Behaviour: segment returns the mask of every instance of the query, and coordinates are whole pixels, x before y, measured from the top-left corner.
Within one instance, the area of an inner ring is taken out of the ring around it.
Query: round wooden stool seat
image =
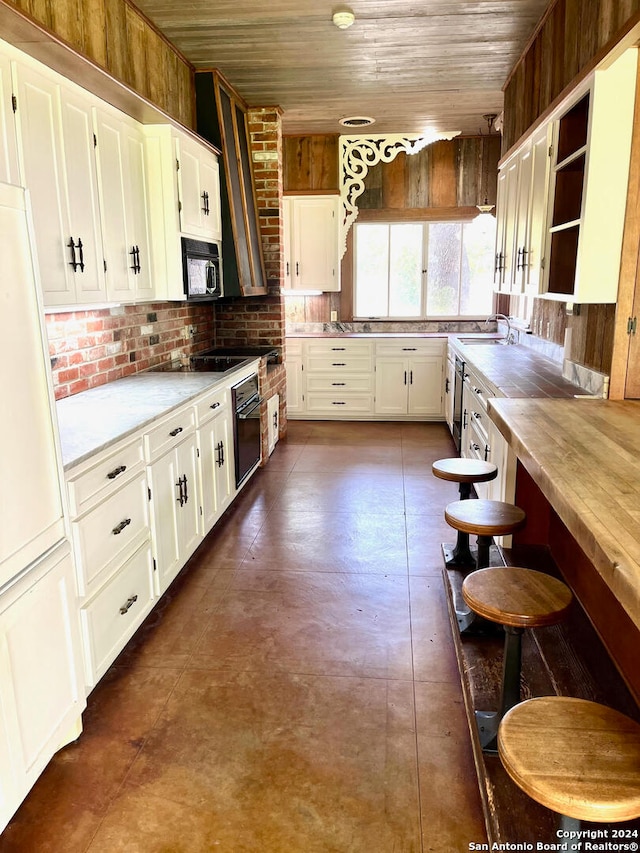
[[[455,457],[437,460],[432,465],[432,471],[433,475],[443,480],[460,483],[471,483],[487,482],[496,478],[499,469],[495,464],[479,460]]]
[[[541,572],[518,567],[489,567],[469,574],[463,581],[462,592],[464,600],[474,612],[488,620],[513,627],[538,627],[552,625],[562,620],[572,601],[572,592],[562,581]]]
[[[445,518],[449,525],[458,530],[480,536],[489,536],[508,535],[522,528],[526,522],[525,512],[521,508],[505,502],[480,499],[451,502],[445,507]]]
[[[550,696],[531,699],[518,704],[506,713],[499,727],[498,748],[501,761],[512,780],[535,801],[567,818],[604,823],[630,820],[640,816],[640,725],[625,715],[595,702],[567,697]]]

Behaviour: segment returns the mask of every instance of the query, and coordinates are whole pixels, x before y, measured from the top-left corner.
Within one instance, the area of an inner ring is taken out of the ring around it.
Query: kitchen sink
[[[502,338],[468,338],[458,337],[457,340],[461,343],[467,346],[484,345],[507,345],[506,339]]]

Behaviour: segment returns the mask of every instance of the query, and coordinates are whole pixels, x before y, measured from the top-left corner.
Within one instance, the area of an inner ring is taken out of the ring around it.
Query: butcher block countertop
[[[585,399],[516,399],[494,398],[489,401],[489,413],[521,462],[635,625],[640,627],[640,402]]]

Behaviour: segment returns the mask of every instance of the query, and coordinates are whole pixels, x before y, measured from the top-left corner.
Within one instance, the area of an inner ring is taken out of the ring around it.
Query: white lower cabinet
[[[233,450],[231,428],[229,416],[230,407],[229,390],[208,395],[196,408],[198,423],[198,448],[200,505],[202,509],[202,534],[206,535],[230,503],[234,495],[233,480]]]
[[[59,748],[77,737],[81,730],[81,714],[86,704],[83,683],[74,571],[68,544],[64,543],[42,560],[0,597],[0,681],[2,688],[0,699],[0,832],[4,828],[52,756]]]
[[[203,535],[201,531],[196,434],[192,433],[173,448],[151,464],[149,468],[149,484],[151,492],[151,509],[152,531],[156,564],[156,582],[158,594],[163,594],[201,540]]]
[[[412,415],[426,418],[442,416],[443,410],[442,383],[442,356],[423,355],[408,359],[389,357],[376,358],[375,410],[377,414],[394,415]]]
[[[440,420],[444,418],[444,365],[446,340],[442,338],[415,338],[387,337],[355,338],[338,336],[319,339],[288,339],[286,352],[287,380],[287,417],[380,420]]]
[[[85,662],[87,684],[93,686],[97,683],[151,610],[154,603],[153,561],[150,542],[146,540],[124,563],[97,594],[81,608],[81,620],[86,653]]]

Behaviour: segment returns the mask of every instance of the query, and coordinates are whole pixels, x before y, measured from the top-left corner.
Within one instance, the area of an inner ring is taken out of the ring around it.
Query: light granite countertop
[[[174,409],[218,385],[223,385],[229,382],[232,373],[150,373],[142,372],[56,401],[56,407],[61,441],[63,466],[67,470],[155,420],[168,414]]]

